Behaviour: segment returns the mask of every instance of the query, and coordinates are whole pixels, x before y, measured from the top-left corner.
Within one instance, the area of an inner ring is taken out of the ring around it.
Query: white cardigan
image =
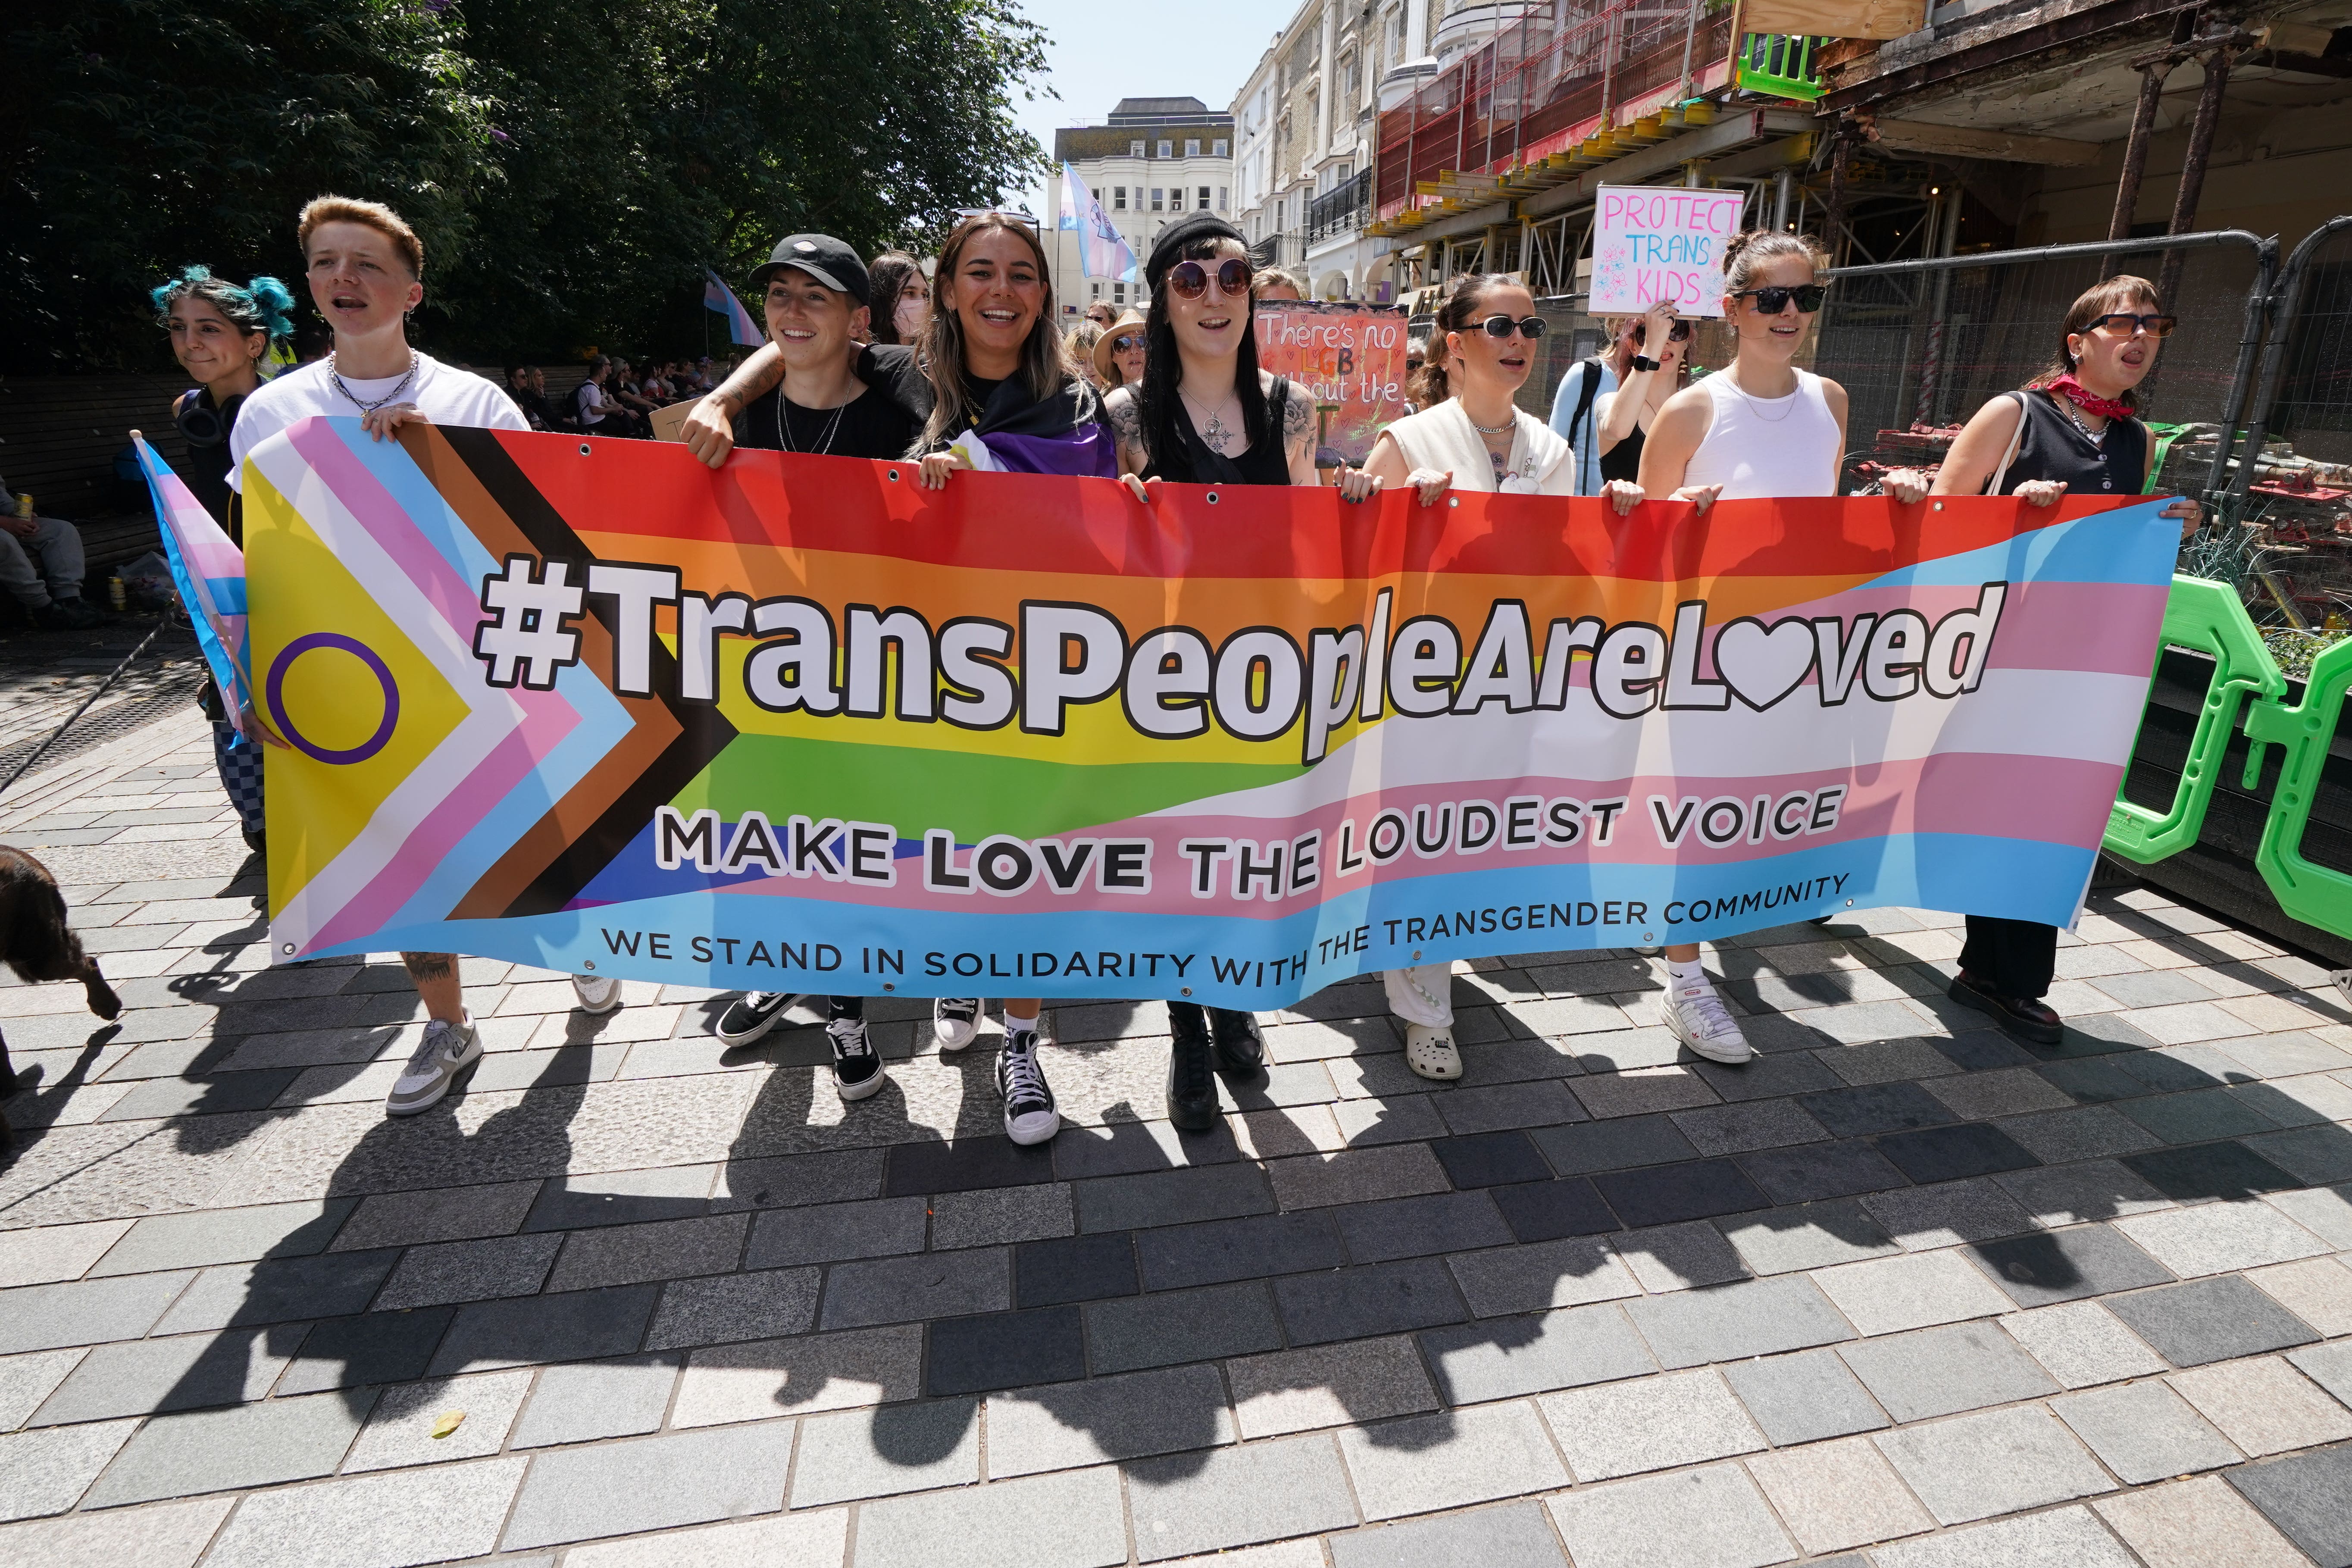
[[[1514,435],[1506,478],[1496,486],[1487,448],[1456,397],[1387,426],[1409,468],[1452,471],[1454,488],[1475,491],[1567,496],[1575,494],[1576,465],[1570,445],[1541,420],[1521,409],[1514,408]]]

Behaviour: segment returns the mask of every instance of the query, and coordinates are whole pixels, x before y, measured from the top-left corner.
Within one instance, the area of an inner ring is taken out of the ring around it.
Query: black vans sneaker
[[[796,994],[755,992],[740,996],[726,1011],[713,1030],[716,1037],[728,1047],[750,1044],[766,1034],[799,998]]]
[[[1055,1102],[1036,1058],[1037,1037],[1033,1030],[1020,1029],[1011,1033],[999,1055],[996,1071],[997,1087],[1003,1101],[1005,1131],[1016,1144],[1034,1145],[1052,1138],[1058,1130],[1059,1121]]]
[[[825,1026],[833,1054],[833,1074],[837,1092],[844,1101],[855,1101],[877,1092],[887,1079],[882,1060],[870,1043],[863,1019],[834,1019]]]

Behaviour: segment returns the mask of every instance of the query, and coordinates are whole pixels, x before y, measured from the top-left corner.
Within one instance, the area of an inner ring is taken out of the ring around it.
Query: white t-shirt
[[[341,378],[351,397],[336,388],[326,360],[284,372],[251,394],[241,405],[231,436],[229,485],[241,493],[244,458],[259,443],[312,416],[356,416],[366,412],[352,397],[371,403],[392,395],[403,379],[398,376],[377,379]],[[528,431],[530,423],[506,392],[485,378],[441,363],[414,350],[414,379],[394,401],[415,405],[425,418],[437,425]]]
[[[579,421],[583,426],[593,428],[604,420],[606,399],[602,389],[593,381],[582,381],[576,393]]]

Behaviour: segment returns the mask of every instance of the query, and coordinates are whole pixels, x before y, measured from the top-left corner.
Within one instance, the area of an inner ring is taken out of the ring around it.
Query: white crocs
[[[1404,1054],[1409,1067],[1413,1073],[1426,1079],[1447,1081],[1459,1079],[1463,1075],[1462,1060],[1448,1026],[1434,1026],[1414,1023],[1407,1026]]]

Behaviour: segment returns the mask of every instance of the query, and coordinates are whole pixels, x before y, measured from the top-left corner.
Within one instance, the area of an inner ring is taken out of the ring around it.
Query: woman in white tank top
[[[1812,238],[1774,230],[1753,230],[1735,237],[1725,249],[1724,320],[1738,335],[1732,364],[1675,395],[1659,411],[1643,451],[1639,485],[1646,499],[1692,501],[1702,517],[1716,500],[1832,496],[1838,493],[1849,401],[1842,385],[1792,365],[1824,298],[1819,273],[1828,259]],[[1664,1022],[1677,1038],[1700,1057],[1727,1064],[1745,1063],[1755,1054],[1703,970],[1697,944],[1674,944],[1664,949],[1668,972]],[[1926,488],[1908,475],[1887,488],[1902,502],[1915,502]]]

